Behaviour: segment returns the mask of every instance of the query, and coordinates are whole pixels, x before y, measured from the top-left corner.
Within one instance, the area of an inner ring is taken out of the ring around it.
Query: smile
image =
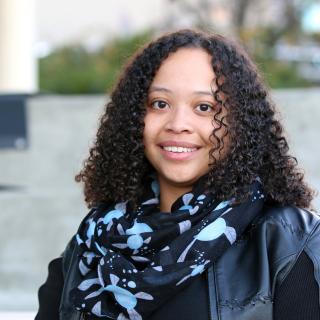
[[[188,148],[184,147],[170,146],[163,146],[162,148],[166,151],[177,153],[188,153],[193,152],[197,150],[197,148]]]

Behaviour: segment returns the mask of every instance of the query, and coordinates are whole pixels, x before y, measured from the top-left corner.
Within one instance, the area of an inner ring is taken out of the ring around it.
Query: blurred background
[[[37,289],[46,279],[48,262],[62,252],[67,242],[76,231],[80,221],[87,211],[82,194],[81,186],[74,183],[74,176],[79,170],[93,140],[98,120],[122,65],[138,48],[151,39],[165,32],[187,27],[194,27],[227,35],[241,42],[256,62],[271,90],[272,97],[277,104],[291,147],[291,153],[296,156],[311,186],[320,190],[320,173],[318,167],[320,156],[319,144],[320,132],[320,0],[144,0],[87,0],[0,0],[0,241],[0,319],[33,319],[38,306]],[[314,202],[315,208],[320,209],[320,200],[318,196]]]

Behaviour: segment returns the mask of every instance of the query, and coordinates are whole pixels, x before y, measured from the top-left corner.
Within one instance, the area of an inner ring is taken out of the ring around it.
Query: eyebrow
[[[165,92],[172,94],[174,92],[169,89],[163,87],[153,86],[152,86],[149,91],[149,93],[156,91]],[[213,95],[213,93],[209,91],[205,91],[197,90],[198,91],[193,91],[193,94],[202,95],[208,95],[212,97]]]

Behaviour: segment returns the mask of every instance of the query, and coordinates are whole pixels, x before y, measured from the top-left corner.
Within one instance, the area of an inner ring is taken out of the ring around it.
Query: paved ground
[[[76,230],[80,219],[86,214],[87,210],[83,202],[80,188],[73,180],[73,176],[79,169],[94,135],[98,117],[106,100],[101,96],[38,96],[30,99],[28,105],[28,113],[30,148],[24,151],[0,150],[0,185],[12,186],[10,190],[0,192],[1,215],[0,222],[0,310],[37,310],[37,288],[45,280],[48,261],[60,254],[68,240]],[[310,89],[308,90],[284,90],[274,92],[274,97],[278,104],[290,138],[292,150],[305,170],[308,178],[312,184],[320,189],[320,174],[319,169],[320,150],[319,146],[320,130],[319,122],[320,118],[320,89]],[[7,318],[0,315],[0,319],[29,319],[31,314],[10,315],[18,318]],[[318,197],[314,204],[320,209],[320,201]]]

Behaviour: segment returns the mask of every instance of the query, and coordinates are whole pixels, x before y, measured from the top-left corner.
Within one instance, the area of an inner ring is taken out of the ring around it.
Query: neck
[[[170,184],[166,181],[162,179],[159,179],[160,195],[160,210],[163,212],[171,212],[171,207],[172,205],[176,200],[178,198],[192,189],[192,186],[179,186]]]

